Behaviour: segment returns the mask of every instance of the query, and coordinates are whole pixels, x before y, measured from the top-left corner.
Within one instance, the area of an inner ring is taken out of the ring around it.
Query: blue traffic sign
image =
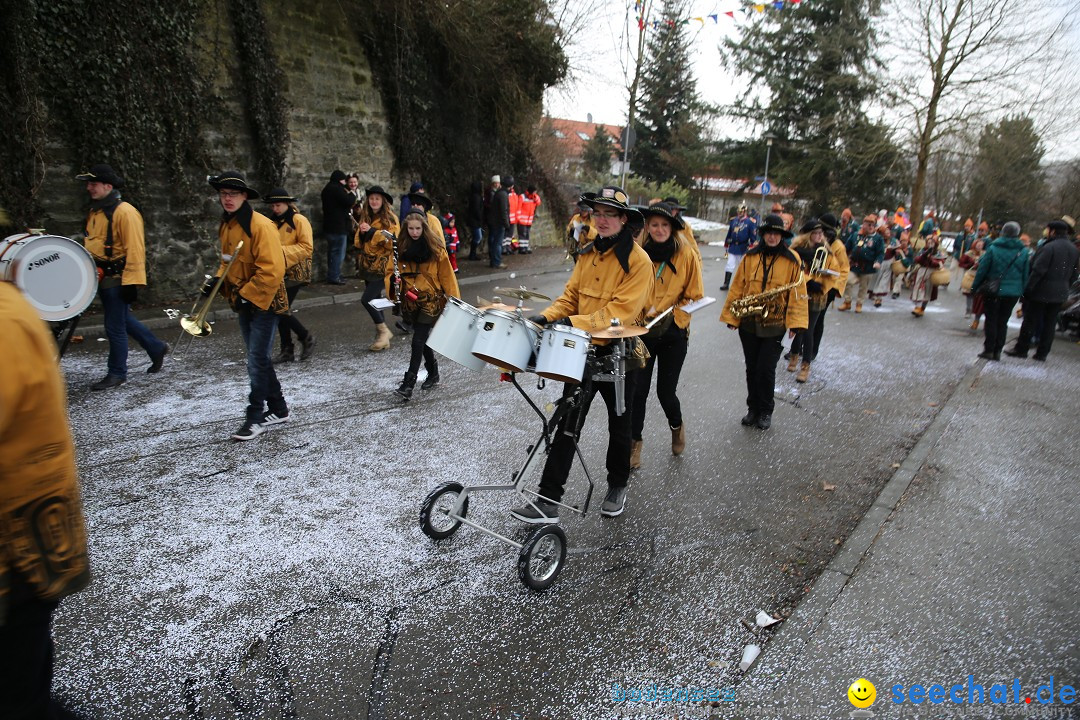
[[[761,186],[760,189],[762,196],[765,196],[771,193],[772,187],[768,181],[764,181]]]

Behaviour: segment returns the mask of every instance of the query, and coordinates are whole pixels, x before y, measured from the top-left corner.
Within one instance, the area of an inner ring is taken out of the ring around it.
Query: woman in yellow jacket
[[[310,221],[298,212],[297,198],[290,196],[285,189],[280,187],[272,190],[263,201],[270,205],[270,218],[277,227],[286,265],[285,278],[286,294],[290,312],[279,316],[278,330],[281,344],[280,353],[272,359],[275,364],[295,361],[295,347],[291,336],[295,333],[302,346],[300,360],[307,360],[312,353],[315,341],[312,335],[291,312],[294,300],[302,287],[310,283],[312,274],[313,234]]]
[[[786,328],[792,338],[798,329],[806,329],[808,324],[806,289],[799,257],[783,244],[783,240],[792,236],[778,215],[769,214],[759,229],[761,240],[748,251],[735,271],[721,318],[732,329],[737,329],[743,349],[746,372],[748,413],[740,421],[746,426],[755,426],[763,430],[770,428],[774,404],[775,370],[782,351],[781,341]],[[769,314],[751,312],[738,317],[734,311],[741,299],[781,289],[774,298],[768,298]]]
[[[385,279],[387,296],[399,304],[402,319],[412,325],[412,347],[409,367],[401,384],[395,392],[405,400],[411,399],[422,357],[428,373],[420,388],[427,391],[439,382],[439,369],[434,353],[426,344],[431,330],[442,311],[448,296],[460,297],[459,287],[448,257],[441,233],[436,236],[427,220],[427,213],[420,207],[414,207],[405,218],[397,240],[397,262],[389,265]]]
[[[676,391],[687,352],[690,315],[677,307],[704,297],[701,262],[697,253],[683,241],[679,234],[685,226],[668,203],[657,203],[644,212],[645,228],[640,237],[640,243],[653,263],[653,286],[651,298],[646,304],[646,320],[650,320],[671,308],[671,312],[661,319],[643,339],[651,356],[638,374],[631,406],[632,424],[631,468],[640,468],[646,407],[654,366],[657,366],[657,394],[672,434],[672,453],[677,456],[684,450],[686,440],[685,425]]]
[[[797,382],[805,383],[809,376],[811,365],[816,356],[817,348],[813,331],[816,326],[819,315],[824,311],[828,301],[829,290],[835,287],[842,273],[840,260],[832,251],[825,235],[822,223],[816,219],[812,219],[802,228],[803,232],[792,242],[791,249],[799,255],[807,278],[806,283],[808,298],[808,330],[797,330],[791,345],[787,372],[794,372],[798,367]],[[823,249],[825,261],[817,274],[811,274],[815,257]]]
[[[365,290],[360,300],[375,324],[377,334],[375,340],[369,347],[369,351],[381,351],[389,348],[391,336],[382,311],[370,305],[371,301],[381,296],[388,268],[392,268],[393,242],[382,231],[397,235],[400,228],[398,219],[392,209],[393,197],[378,185],[365,189],[365,198],[358,217],[359,222],[353,244],[359,251],[358,259],[360,272],[365,282]]]

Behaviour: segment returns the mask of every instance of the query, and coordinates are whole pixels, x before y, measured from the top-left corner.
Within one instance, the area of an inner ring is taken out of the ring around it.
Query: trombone
[[[212,303],[230,269],[235,262],[244,243],[241,239],[236,246],[230,259],[223,272],[218,278],[210,293],[203,301],[202,307],[198,307],[199,303],[198,298],[192,308],[192,313],[181,317],[180,322],[182,330],[195,337],[206,337],[212,333],[212,328],[206,318]]]

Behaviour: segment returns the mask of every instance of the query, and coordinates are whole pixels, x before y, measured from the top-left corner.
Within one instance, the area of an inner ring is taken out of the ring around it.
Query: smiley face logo
[[[852,683],[848,690],[848,697],[851,704],[857,708],[862,709],[870,707],[874,702],[876,698],[876,689],[874,685],[863,677]]]

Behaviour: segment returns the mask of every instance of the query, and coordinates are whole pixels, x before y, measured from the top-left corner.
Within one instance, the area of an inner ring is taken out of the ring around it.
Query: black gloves
[[[808,293],[818,294],[822,292],[823,286],[818,281],[812,280],[806,281],[806,286]]]
[[[133,303],[137,300],[138,286],[128,284],[130,285],[121,285],[120,290],[120,296],[124,303],[131,305]]]
[[[566,317],[557,321],[555,324],[567,326],[572,326],[572,323],[568,317]]]
[[[527,318],[532,322],[538,325],[543,326],[547,324],[548,320],[542,315],[536,315]]]
[[[200,292],[203,297],[209,296],[213,289],[217,281],[217,277],[211,276],[205,279],[200,289]]]
[[[839,297],[840,297],[841,293],[836,289],[834,288],[829,291],[828,296],[829,300],[832,301]]]

